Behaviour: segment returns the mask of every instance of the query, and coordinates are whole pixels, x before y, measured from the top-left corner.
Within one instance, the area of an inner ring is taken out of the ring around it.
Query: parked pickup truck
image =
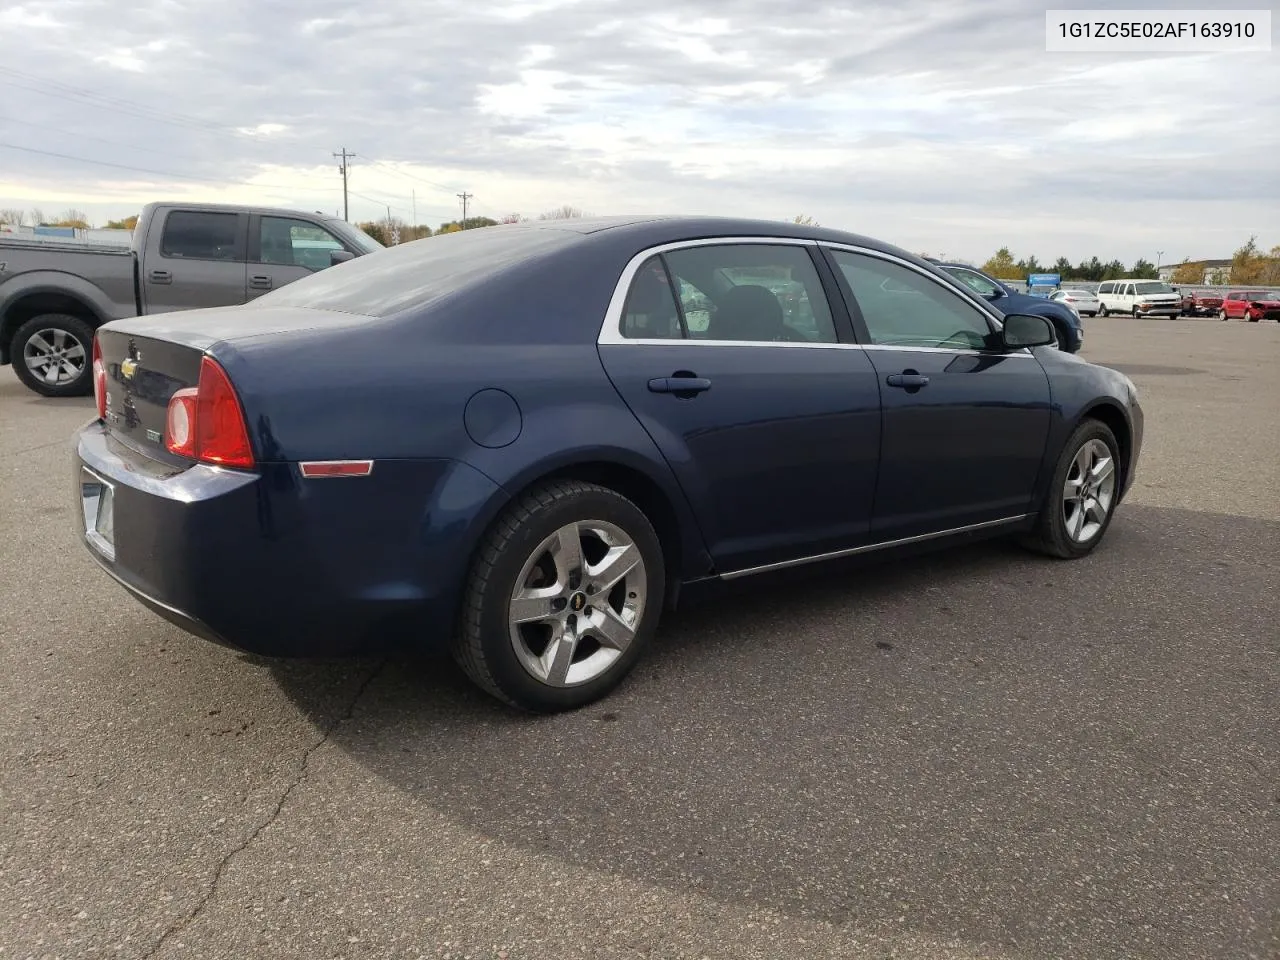
[[[1217,316],[1221,311],[1223,304],[1223,296],[1189,291],[1182,291],[1182,316]]]
[[[381,244],[339,218],[280,209],[224,205],[152,203],[142,210],[129,248],[70,242],[0,240],[0,365],[12,363],[21,380],[37,393],[53,397],[92,394],[91,356],[94,330],[107,321],[140,315],[239,304],[319,270],[382,249]]]

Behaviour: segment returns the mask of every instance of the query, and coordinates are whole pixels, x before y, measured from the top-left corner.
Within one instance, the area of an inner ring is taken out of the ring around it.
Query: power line
[[[79,140],[91,141],[121,148],[143,150],[152,155],[169,157],[175,159],[203,162],[209,158],[186,154],[177,154],[165,151],[156,151],[149,148],[140,147],[137,142],[131,144],[90,135],[60,127],[0,115],[0,121],[17,124],[62,134],[73,137]]]
[[[296,193],[299,189],[298,184],[288,185],[269,184],[243,180],[236,181],[223,178],[204,177],[193,175],[187,175],[81,157],[17,145],[0,141],[0,147],[24,152],[77,162],[154,175],[176,180],[181,180],[229,185],[238,185],[258,187],[265,189],[281,190]]]

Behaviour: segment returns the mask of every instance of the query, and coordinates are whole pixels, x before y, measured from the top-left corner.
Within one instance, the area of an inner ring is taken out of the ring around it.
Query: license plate
[[[85,523],[86,537],[95,548],[109,559],[114,559],[114,490],[113,486],[88,470],[82,470],[81,481],[81,497]]]

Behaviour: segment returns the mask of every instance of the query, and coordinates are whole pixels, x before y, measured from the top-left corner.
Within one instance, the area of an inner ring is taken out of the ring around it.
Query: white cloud
[[[767,0],[524,0],[462,6],[450,0],[384,0],[356,11],[347,0],[309,0],[304,13],[290,0],[137,0],[123,18],[114,0],[46,0],[0,9],[0,93],[10,125],[0,142],[81,159],[67,160],[0,147],[0,205],[78,206],[99,217],[125,215],[147,200],[175,196],[249,199],[313,209],[340,209],[341,185],[332,152],[351,149],[352,215],[364,219],[392,212],[434,223],[457,215],[459,191],[474,194],[472,209],[494,216],[570,203],[600,213],[670,210],[787,218],[804,211],[820,221],[926,249],[985,253],[1002,243],[1041,256],[1151,257],[1153,247],[1198,256],[1224,256],[1253,232],[1270,245],[1280,216],[1280,67],[1274,57],[1069,55],[1044,53],[1043,6],[1024,0],[865,0],[861,4],[798,9]]]

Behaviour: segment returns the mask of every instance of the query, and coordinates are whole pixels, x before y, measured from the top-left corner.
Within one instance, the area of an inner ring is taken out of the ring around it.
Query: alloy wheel
[[[1116,488],[1116,474],[1114,457],[1106,444],[1095,437],[1082,445],[1074,458],[1068,471],[1062,494],[1062,504],[1064,525],[1069,538],[1078,543],[1087,543],[1100,533],[1114,503]]]
[[[648,581],[642,553],[633,540],[620,527],[602,520],[585,520],[563,525],[540,543],[525,562],[509,601],[509,637],[521,665],[538,681],[554,687],[574,686],[592,681],[608,671],[634,640],[646,607]]]
[[[87,359],[85,348],[77,339],[65,330],[54,328],[47,328],[36,331],[28,338],[23,349],[24,362],[33,375],[46,383],[53,385],[70,383],[82,375]]]

